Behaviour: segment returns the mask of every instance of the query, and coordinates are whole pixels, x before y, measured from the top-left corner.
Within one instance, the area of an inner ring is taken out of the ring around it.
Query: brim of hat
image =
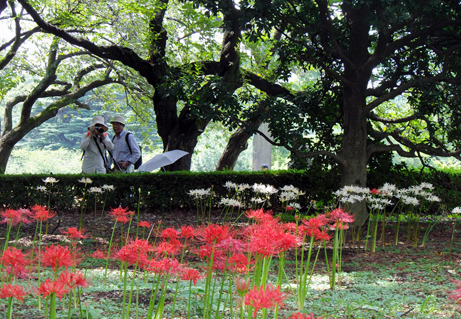
[[[126,124],[118,121],[110,121],[111,124],[116,123],[118,123],[124,125]]]

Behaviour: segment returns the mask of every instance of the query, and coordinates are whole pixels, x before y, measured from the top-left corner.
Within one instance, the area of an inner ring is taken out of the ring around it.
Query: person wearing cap
[[[109,129],[104,123],[104,118],[101,116],[95,116],[93,119],[91,124],[88,128],[88,132],[83,134],[80,147],[84,152],[83,156],[82,171],[84,174],[101,173],[105,174],[107,165],[105,153],[106,149],[110,151],[114,146],[110,139],[105,132]]]
[[[125,118],[117,114],[110,122],[112,125],[115,135],[112,140],[114,147],[112,153],[113,157],[113,161],[117,163],[120,168],[122,172],[126,172],[128,173],[134,171],[134,164],[141,157],[141,152],[138,144],[133,134],[130,133],[125,130]],[[128,146],[127,141],[129,144]]]

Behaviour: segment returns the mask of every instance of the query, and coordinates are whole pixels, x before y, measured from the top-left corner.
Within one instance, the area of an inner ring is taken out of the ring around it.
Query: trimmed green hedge
[[[29,207],[35,204],[47,204],[50,198],[52,208],[59,210],[68,210],[79,208],[86,186],[78,181],[83,177],[88,177],[93,180],[93,184],[88,184],[87,188],[94,186],[99,187],[105,184],[115,186],[115,190],[107,194],[106,207],[116,207],[120,206],[136,209],[140,195],[140,209],[160,209],[167,210],[180,208],[195,209],[195,201],[187,193],[193,189],[206,189],[212,187],[216,194],[216,202],[229,192],[222,186],[228,181],[252,184],[256,183],[269,184],[277,188],[287,185],[293,185],[306,192],[306,196],[302,196],[299,203],[304,207],[308,207],[311,200],[320,201],[326,204],[334,200],[333,193],[340,187],[340,177],[335,171],[325,172],[312,170],[308,171],[291,171],[241,172],[228,171],[199,173],[195,172],[163,172],[155,174],[149,173],[93,175],[0,175],[0,203],[5,207],[17,208],[22,207]],[[372,175],[368,179],[369,188],[378,188],[386,182],[393,184],[400,188],[404,188],[424,182],[432,183],[435,187],[435,195],[439,196],[442,200],[441,204],[449,209],[461,205],[461,200],[458,186],[461,182],[461,174],[438,172],[422,173],[418,171],[404,170],[400,171],[390,171],[385,180]],[[51,194],[46,194],[37,190],[37,186],[45,186],[44,179],[51,176],[60,181],[53,185],[48,184],[47,189],[51,190]],[[87,194],[91,204],[94,199],[94,194]],[[278,207],[277,198],[272,199],[274,207]],[[106,195],[97,195],[102,200]]]

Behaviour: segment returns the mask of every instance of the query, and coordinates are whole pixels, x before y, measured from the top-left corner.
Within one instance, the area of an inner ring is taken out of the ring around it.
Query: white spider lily
[[[85,185],[87,184],[91,184],[93,182],[90,178],[86,177],[84,177],[78,181],[81,183],[84,183]]]
[[[37,190],[42,192],[46,192],[47,190],[48,189],[44,186],[37,186],[36,189]]]
[[[53,177],[48,177],[44,180],[42,181],[46,184],[50,183],[51,184],[53,184],[59,182],[59,180],[57,180]]]
[[[267,185],[259,184],[255,183],[252,187],[254,192],[259,193],[266,194],[270,194],[268,195],[274,194],[278,192],[276,188],[271,185]]]
[[[233,199],[226,198],[222,198],[219,203],[220,205],[236,207],[243,207],[243,204],[237,200]]]
[[[196,197],[194,198],[199,198],[210,195],[211,191],[211,188],[207,188],[209,189],[200,189],[190,190],[188,194],[191,196]]]
[[[89,190],[90,193],[98,193],[102,194],[103,193],[103,189],[99,187],[91,187]]]
[[[113,191],[115,189],[114,186],[115,185],[106,185],[106,184],[102,186],[102,189],[106,191]]]

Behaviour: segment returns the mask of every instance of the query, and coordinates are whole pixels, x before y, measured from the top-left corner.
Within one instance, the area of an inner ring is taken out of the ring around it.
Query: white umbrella
[[[190,153],[180,150],[173,150],[171,151],[165,152],[161,154],[156,155],[156,156],[144,163],[138,168],[138,172],[152,171],[161,167],[169,165],[175,162],[182,157]]]

